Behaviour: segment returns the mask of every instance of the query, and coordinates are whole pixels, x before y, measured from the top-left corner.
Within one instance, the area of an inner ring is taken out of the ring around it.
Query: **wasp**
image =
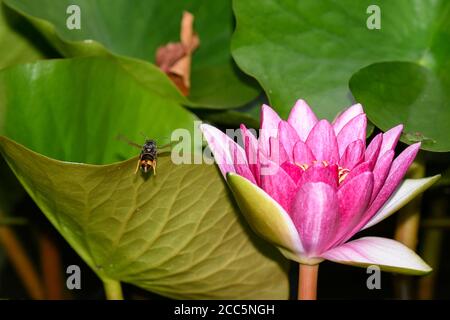
[[[136,175],[140,168],[144,173],[148,173],[148,172],[152,167],[153,174],[156,175],[157,158],[158,150],[157,145],[155,140],[146,138],[144,144],[142,145],[135,143],[120,135],[119,134],[118,139],[124,140],[126,142],[130,145],[141,149],[139,158],[135,172]]]
[[[144,144],[142,147],[139,159],[136,170],[135,171],[135,175],[138,171],[140,167],[144,173],[147,173],[151,167],[153,171],[153,174],[156,175],[157,157],[157,146],[155,141],[151,139],[146,139]]]

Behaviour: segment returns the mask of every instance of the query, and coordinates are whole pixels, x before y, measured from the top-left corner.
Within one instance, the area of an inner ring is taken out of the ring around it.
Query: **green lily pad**
[[[219,172],[211,165],[175,165],[167,155],[160,154],[156,176],[135,174],[138,150],[115,138],[121,134],[139,142],[141,131],[160,142],[176,128],[192,130],[195,117],[166,95],[161,95],[161,84],[152,91],[142,85],[122,66],[122,59],[91,57],[37,62],[0,71],[0,114],[4,115],[0,124],[0,152],[18,179],[48,219],[100,278],[124,281],[166,296],[176,298],[266,298],[285,299],[288,295],[288,280],[286,272],[286,261],[252,235],[236,209]]]
[[[404,132],[401,138],[402,141],[409,144],[421,142],[421,148],[425,150],[440,152],[450,151],[450,92],[450,69],[436,72],[414,62],[387,62],[374,64],[362,69],[353,75],[350,81],[350,87],[355,98],[364,104],[366,112],[373,123],[384,131],[400,123],[404,124]]]
[[[6,6],[0,0],[0,69],[10,66],[22,63],[30,62],[50,57],[52,54],[48,48],[42,45],[37,45],[41,39],[40,33],[30,31],[32,26],[22,17]],[[6,217],[2,215],[8,214],[17,201],[23,196],[24,192],[17,180],[4,161],[0,158],[0,224],[6,220],[11,221],[12,217]],[[5,115],[0,112],[0,119]]]
[[[259,121],[246,112],[233,110],[217,111],[216,110],[212,111],[208,110],[208,111],[197,112],[196,114],[204,121],[213,123],[221,128],[238,128],[242,124],[243,124],[250,128],[259,128]]]
[[[6,69],[0,73],[0,114],[4,115],[0,120],[0,133],[39,152],[51,157],[62,160],[95,164],[109,163],[128,158],[140,152],[126,143],[117,141],[117,136],[122,135],[139,143],[143,142],[142,133],[161,142],[169,142],[172,131],[181,127],[193,131],[193,121],[197,118],[168,96],[163,83],[155,83],[153,92],[140,85],[123,65],[121,59],[96,57],[41,61]]]
[[[30,195],[55,227],[87,263],[101,278],[124,281],[166,296],[175,298],[244,299],[285,299],[288,295],[288,283],[286,274],[279,256],[254,237],[242,221],[228,194],[221,175],[213,165],[174,165],[169,156],[159,157],[157,175],[149,177],[134,174],[137,158],[114,164],[100,166],[57,161],[38,154],[4,137],[0,137],[0,151]]]
[[[261,106],[265,103],[267,103],[267,99],[262,95],[257,98],[244,106],[236,109],[228,110],[197,110],[196,114],[205,122],[212,122],[217,126],[221,128],[239,128],[240,124],[244,124],[248,128],[253,128],[258,129],[260,126],[260,118]]]
[[[34,44],[30,38],[22,32],[29,26],[23,18],[0,2],[0,70],[8,66],[26,62],[30,62],[41,59],[46,58],[46,52]]]
[[[234,10],[237,21],[237,27],[232,43],[232,53],[238,64],[245,72],[253,76],[260,82],[274,107],[285,117],[297,98],[305,98],[319,116],[331,119],[341,110],[352,103],[348,82],[351,76],[360,69],[375,62],[390,61],[412,61],[426,63],[447,59],[449,38],[450,5],[449,1],[403,0],[360,0],[321,1],[311,0],[234,0]],[[381,29],[369,29],[366,22],[374,13],[366,13],[370,5],[378,5],[381,13]]]
[[[102,55],[110,53],[117,55],[137,58],[144,69],[149,62],[154,62],[157,48],[170,42],[179,42],[180,25],[182,13],[185,9],[195,15],[195,30],[199,35],[201,43],[199,48],[194,52],[191,71],[191,92],[187,104],[194,107],[204,106],[221,109],[241,106],[255,97],[259,91],[255,83],[235,66],[229,48],[233,25],[231,6],[231,0],[217,2],[201,0],[183,1],[157,1],[135,0],[131,6],[128,0],[66,0],[59,1],[45,0],[38,1],[22,0],[5,0],[6,4],[28,18],[64,56],[71,57],[81,55]],[[81,12],[81,30],[69,30],[66,25],[66,19],[70,16],[65,12],[70,5],[79,5]],[[145,78],[145,70],[136,67],[135,78]]]

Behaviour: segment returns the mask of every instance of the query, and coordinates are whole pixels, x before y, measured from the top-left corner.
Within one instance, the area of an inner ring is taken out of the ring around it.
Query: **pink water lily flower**
[[[287,121],[281,119],[273,109],[266,105],[262,105],[261,126],[258,138],[242,124],[241,129],[243,148],[222,132],[210,125],[202,124],[201,129],[220,169],[225,177],[242,212],[253,230],[276,246],[288,258],[307,265],[315,265],[326,259],[340,263],[360,266],[379,265],[381,269],[412,274],[426,274],[432,269],[411,250],[397,241],[378,237],[366,237],[349,241],[356,233],[373,225],[386,218],[436,181],[438,176],[413,180],[403,180],[405,174],[419,150],[419,143],[407,147],[398,157],[394,158],[394,151],[402,130],[402,124],[374,137],[366,147],[366,116],[360,104],[353,105],[338,116],[332,123],[317,118],[305,101],[299,100],[292,109]]]

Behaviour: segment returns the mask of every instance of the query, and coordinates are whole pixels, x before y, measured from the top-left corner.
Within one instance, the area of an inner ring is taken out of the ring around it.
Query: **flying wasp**
[[[123,136],[119,135],[118,139],[124,140],[126,142],[130,145],[141,149],[139,158],[135,172],[136,175],[140,168],[144,173],[148,173],[151,167],[154,175],[156,175],[157,157],[158,149],[155,140],[149,139],[146,138],[144,144],[140,145],[129,140]]]
[[[141,151],[135,174],[138,172],[139,168],[145,173],[147,173],[150,167],[153,169],[153,174],[156,175],[157,157],[157,146],[155,141],[151,139],[146,139]]]

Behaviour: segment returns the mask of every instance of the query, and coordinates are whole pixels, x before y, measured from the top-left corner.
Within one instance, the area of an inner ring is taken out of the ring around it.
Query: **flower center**
[[[350,171],[351,170],[344,168],[340,167],[338,168],[338,172],[339,184],[340,184],[344,181]]]
[[[345,179],[349,173],[350,171],[349,169],[342,167],[339,166],[338,169],[338,180],[340,185]],[[301,164],[299,163],[295,163],[295,165],[297,165],[299,167],[304,171],[306,171],[309,167],[310,165],[306,163]],[[313,160],[313,164],[321,163],[324,167],[326,167],[330,164],[327,161],[323,160],[319,162],[320,161],[315,160],[314,162]]]

